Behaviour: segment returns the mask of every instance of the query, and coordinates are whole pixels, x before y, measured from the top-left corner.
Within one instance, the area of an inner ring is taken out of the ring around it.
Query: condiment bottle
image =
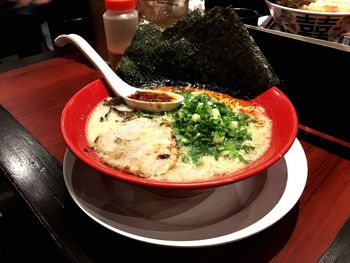
[[[155,24],[164,28],[170,27],[183,17],[188,14],[189,0],[138,0],[138,7],[140,18],[144,19]]]
[[[139,22],[138,17],[138,12],[136,9],[136,0],[105,0],[105,4],[106,10],[103,15],[104,30],[105,30],[107,48],[108,50],[108,58],[110,66],[114,69],[117,65],[126,48],[129,46],[136,31]]]

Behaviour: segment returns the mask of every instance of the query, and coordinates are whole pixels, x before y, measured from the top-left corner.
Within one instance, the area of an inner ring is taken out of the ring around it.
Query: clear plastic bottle
[[[106,37],[106,41],[108,52],[108,57],[110,66],[114,69],[117,65],[126,48],[130,45],[132,39],[136,31],[139,20],[138,17],[138,12],[136,9],[136,0],[105,0],[105,4],[106,10],[103,15],[104,28]]]

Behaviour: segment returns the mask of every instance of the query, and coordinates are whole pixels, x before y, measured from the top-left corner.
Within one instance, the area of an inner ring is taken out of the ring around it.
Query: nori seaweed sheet
[[[151,84],[172,85],[191,85],[229,94],[237,98],[252,99],[271,87],[277,85],[279,81],[277,76],[233,8],[230,6],[225,8],[219,7],[212,8],[204,15],[197,11],[192,12],[180,20],[173,26],[165,29],[161,28],[154,24],[141,21],[130,45],[126,50],[116,69],[116,74],[132,85],[140,87]]]

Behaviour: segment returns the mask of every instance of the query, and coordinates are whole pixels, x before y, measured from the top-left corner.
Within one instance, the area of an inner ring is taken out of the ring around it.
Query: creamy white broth
[[[233,158],[221,157],[217,160],[212,156],[206,156],[202,157],[196,166],[191,162],[187,162],[183,161],[183,151],[180,149],[178,158],[174,166],[165,173],[161,174],[157,173],[150,175],[141,174],[142,177],[146,177],[150,179],[157,180],[177,182],[183,182],[207,180],[220,176],[233,173],[243,169],[255,160],[262,156],[270,144],[272,122],[265,114],[263,109],[259,106],[251,104],[244,105],[238,101],[235,102],[229,101],[230,107],[236,108],[240,111],[244,111],[258,119],[258,122],[249,126],[249,131],[252,136],[252,140],[246,143],[256,148],[248,154],[241,152],[247,162],[243,162]],[[95,148],[96,138],[101,134],[109,130],[117,129],[117,127],[121,125],[124,118],[119,116],[113,111],[109,112],[111,107],[104,105],[102,101],[93,111],[89,119],[86,132],[89,145],[93,150]],[[114,162],[110,162],[111,158],[103,153],[97,152],[103,161],[110,165],[115,167]],[[133,165],[138,162],[142,162],[142,160],[134,160]],[[224,97],[219,99],[224,101],[228,99]],[[108,118],[103,117],[108,113]],[[161,118],[159,122],[164,121]],[[127,108],[122,109],[126,110]]]

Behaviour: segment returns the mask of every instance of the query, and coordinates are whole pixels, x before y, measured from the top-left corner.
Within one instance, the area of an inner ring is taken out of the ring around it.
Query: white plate
[[[293,145],[284,157],[273,166],[258,176],[233,184],[205,191],[195,196],[183,198],[165,197],[141,187],[128,184],[98,173],[76,159],[70,151],[66,151],[63,169],[64,179],[69,192],[76,204],[90,217],[98,223],[115,232],[130,238],[150,243],[169,246],[186,247],[199,247],[216,245],[236,241],[260,232],[273,224],[283,217],[296,203],[304,190],[307,178],[307,162],[305,154],[299,141],[295,140]]]

